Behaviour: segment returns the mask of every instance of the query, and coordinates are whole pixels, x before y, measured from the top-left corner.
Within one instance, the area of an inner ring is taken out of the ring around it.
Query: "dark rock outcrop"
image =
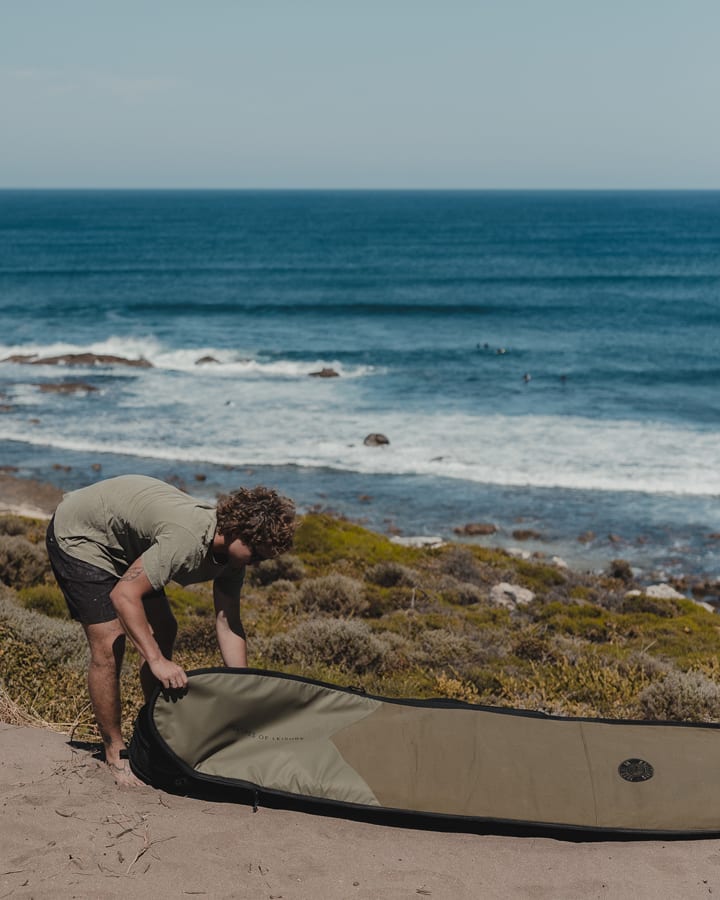
[[[65,382],[61,383],[45,383],[36,385],[42,393],[53,393],[68,394],[84,392],[87,393],[98,391],[98,388],[86,382]]]
[[[56,356],[40,357],[33,355],[13,355],[1,361],[35,365],[124,365],[133,367],[146,368],[152,367],[152,363],[143,358],[133,359],[106,354],[84,353],[70,353]]]
[[[370,433],[365,438],[363,442],[365,446],[375,446],[388,445],[390,442],[386,436],[380,433]]]
[[[339,373],[331,368],[324,368],[319,371],[309,373],[310,378],[311,377],[326,378],[339,377]]]
[[[453,529],[456,534],[467,535],[490,535],[497,532],[497,527],[491,523],[468,523]]]
[[[512,532],[512,536],[517,540],[538,540],[542,539],[542,534],[532,529],[517,529]]]

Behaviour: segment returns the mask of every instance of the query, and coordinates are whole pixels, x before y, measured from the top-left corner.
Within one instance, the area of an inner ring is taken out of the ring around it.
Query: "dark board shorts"
[[[86,625],[105,623],[114,620],[117,616],[110,598],[110,593],[120,579],[116,576],[75,558],[64,552],[59,546],[54,536],[54,518],[48,526],[46,538],[47,551],[54,574],[65,598],[71,617]]]

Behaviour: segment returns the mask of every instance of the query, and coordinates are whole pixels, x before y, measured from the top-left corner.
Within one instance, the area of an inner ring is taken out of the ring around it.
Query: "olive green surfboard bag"
[[[140,777],[157,787],[186,794],[267,805],[332,811],[336,814],[405,821],[409,824],[433,823],[435,817],[475,823],[644,834],[720,834],[720,726],[559,717],[518,710],[486,707],[444,700],[399,700],[382,698],[304,678],[256,669],[202,669],[190,673],[187,694],[172,698],[158,691],[140,713],[130,748],[130,764]]]

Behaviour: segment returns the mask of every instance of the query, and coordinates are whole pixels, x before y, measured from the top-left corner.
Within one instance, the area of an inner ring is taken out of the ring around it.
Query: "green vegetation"
[[[568,715],[720,721],[720,619],[692,601],[625,595],[635,586],[629,566],[616,559],[602,577],[555,568],[542,560],[518,560],[501,551],[455,544],[424,550],[403,547],[351,523],[324,515],[306,515],[298,531],[294,553],[261,565],[249,573],[242,599],[243,619],[249,638],[251,665],[304,675],[392,697],[444,697],[476,703],[525,708]],[[45,722],[94,736],[85,687],[86,647],[80,627],[67,619],[64,603],[47,566],[37,521],[0,516],[0,631],[0,719]],[[211,586],[171,587],[166,590],[179,625],[176,659],[188,669],[218,664]],[[142,701],[135,671],[137,659],[130,649],[121,681],[128,729]],[[492,604],[490,590],[502,581],[528,588],[536,595],[528,605],[507,608]]]

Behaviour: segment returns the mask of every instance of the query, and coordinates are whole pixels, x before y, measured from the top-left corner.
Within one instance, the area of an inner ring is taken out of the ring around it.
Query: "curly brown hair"
[[[217,503],[217,530],[230,540],[239,539],[252,549],[262,547],[263,555],[270,557],[277,556],[291,549],[296,525],[294,501],[279,494],[274,490],[261,485],[251,489],[241,488],[226,495],[220,496]]]

